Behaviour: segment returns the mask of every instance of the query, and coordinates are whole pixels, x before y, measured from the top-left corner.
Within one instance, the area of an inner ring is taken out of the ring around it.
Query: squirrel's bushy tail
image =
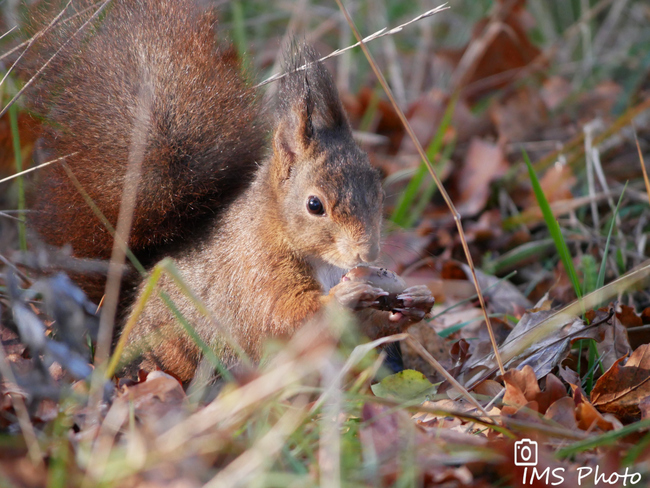
[[[113,226],[116,222],[131,149],[134,142],[145,149],[129,246],[142,260],[155,255],[156,251],[180,238],[187,239],[205,217],[216,213],[249,183],[257,163],[262,159],[268,130],[258,97],[247,82],[233,49],[220,43],[215,32],[215,16],[189,0],[115,0],[77,35],[73,35],[98,7],[97,2],[75,2],[76,10],[66,16],[34,47],[30,65],[37,69],[58,49],[68,41],[28,92],[28,107],[44,120],[44,132],[37,149],[39,163],[68,155],[65,160],[81,185]],[[31,223],[45,241],[58,247],[70,242],[77,257],[109,258],[113,240],[59,164],[53,164],[40,174],[33,196]]]

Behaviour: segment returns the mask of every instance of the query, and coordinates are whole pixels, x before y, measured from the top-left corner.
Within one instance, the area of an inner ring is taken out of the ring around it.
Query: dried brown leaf
[[[508,167],[502,147],[498,145],[473,137],[458,176],[457,184],[459,193],[459,197],[455,201],[458,212],[464,216],[474,215],[483,210],[490,195],[490,185],[495,179],[504,174]]]
[[[154,371],[148,375],[146,381],[130,386],[123,387],[123,391],[119,393],[117,401],[132,402],[135,408],[136,413],[143,422],[162,426],[159,421],[166,417],[170,418],[175,415],[183,416],[186,414],[187,398],[182,386],[175,378],[160,371]]]
[[[540,93],[546,107],[550,111],[554,110],[557,108],[568,98],[572,90],[571,83],[562,77],[556,76],[552,76],[543,82]]]
[[[616,313],[616,316],[623,326],[628,327],[639,327],[643,325],[643,321],[641,317],[637,315],[633,307],[630,307],[626,305],[620,305],[621,311]]]
[[[578,427],[583,430],[590,431],[597,427],[603,431],[607,431],[619,429],[622,427],[621,423],[614,417],[610,415],[606,417],[601,414],[591,403],[585,401],[576,406],[576,417],[578,421]]]
[[[603,368],[607,370],[620,358],[629,355],[632,351],[628,337],[627,329],[623,326],[615,315],[608,321],[612,324],[604,324],[596,329],[597,334],[593,338],[597,341],[596,346]],[[605,314],[599,311],[596,321]]]
[[[544,391],[537,395],[536,400],[539,404],[540,408],[540,413],[545,414],[552,404],[563,398],[567,398],[567,390],[564,384],[553,374],[548,374],[545,379],[546,382]]]
[[[503,388],[501,384],[493,380],[488,379],[484,381],[478,385],[474,388],[473,392],[480,395],[484,395],[490,397],[495,397],[500,393]]]
[[[503,398],[504,407],[502,409],[502,414],[507,415],[514,415],[521,407],[526,405],[528,401],[526,397],[518,385],[514,383],[510,383],[506,382],[506,391]]]
[[[570,430],[576,430],[578,426],[576,419],[574,400],[566,396],[557,400],[547,409],[545,415],[544,413],[545,418],[550,419],[556,422]]]
[[[540,95],[533,87],[521,87],[505,101],[494,103],[490,110],[490,115],[499,135],[499,143],[512,143],[530,140],[548,123],[547,110]]]
[[[503,378],[507,388],[509,386],[516,387],[521,392],[527,401],[535,401],[541,392],[533,369],[529,366],[526,366],[521,370],[512,369],[507,371]],[[505,394],[508,395],[508,389]]]
[[[614,414],[619,418],[626,420],[638,418],[641,414],[639,403],[650,396],[650,344],[645,344],[635,350],[625,364],[625,366],[621,366],[624,358],[618,360],[598,379],[591,393],[591,401],[600,411]]]
[[[576,179],[570,167],[565,164],[556,164],[545,172],[540,180],[540,184],[545,195],[549,203],[565,200],[569,200],[573,198],[571,190],[576,183]],[[538,207],[537,200],[531,189],[531,193],[529,199],[529,207]]]
[[[562,383],[558,378],[551,374],[546,377],[546,387],[544,391],[541,391],[534,370],[529,366],[525,366],[520,370],[512,369],[506,372],[506,374],[503,378],[506,385],[506,393],[504,400],[509,397],[513,401],[518,401],[517,405],[525,405],[528,401],[528,408],[533,408],[537,412],[545,414],[551,404],[555,403],[559,399],[567,397],[566,389]],[[517,392],[522,393],[524,402]]]

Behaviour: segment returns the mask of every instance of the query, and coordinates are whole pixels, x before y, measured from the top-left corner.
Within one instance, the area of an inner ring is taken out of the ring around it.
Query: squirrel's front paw
[[[394,308],[389,318],[392,322],[398,322],[402,321],[412,323],[422,320],[431,310],[434,304],[435,300],[431,293],[430,289],[426,286],[422,285],[418,285],[406,289],[402,293],[398,294],[396,298],[402,302],[404,306]]]
[[[330,291],[330,295],[334,297],[342,306],[354,310],[359,310],[372,307],[377,305],[379,298],[389,295],[386,291],[366,283],[351,281],[344,281],[334,286]]]

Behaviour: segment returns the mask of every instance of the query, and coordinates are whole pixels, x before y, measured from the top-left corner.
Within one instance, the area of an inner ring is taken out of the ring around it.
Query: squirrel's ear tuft
[[[274,140],[275,150],[292,160],[308,149],[319,131],[343,131],[349,135],[350,128],[332,77],[319,58],[315,50],[309,45],[296,43],[294,39],[285,51],[283,71],[289,74],[281,79],[277,96],[276,125]]]

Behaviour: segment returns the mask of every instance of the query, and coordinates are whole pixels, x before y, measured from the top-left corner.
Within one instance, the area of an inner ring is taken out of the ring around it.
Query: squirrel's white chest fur
[[[327,294],[331,288],[338,284],[343,276],[348,270],[340,268],[320,260],[317,262],[312,262],[310,263],[315,272],[315,276],[319,283],[320,283],[323,294]]]

